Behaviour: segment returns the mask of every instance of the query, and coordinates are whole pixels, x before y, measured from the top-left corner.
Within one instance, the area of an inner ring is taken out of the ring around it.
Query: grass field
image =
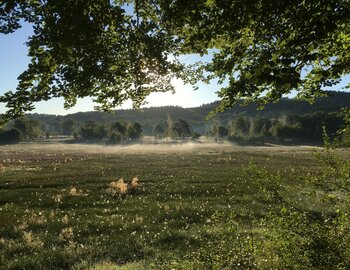
[[[313,155],[314,147],[239,147],[227,144],[146,145],[116,146],[71,145],[63,144],[21,144],[13,146],[0,146],[0,269],[198,269],[193,266],[186,266],[194,255],[200,261],[202,255],[204,260],[211,254],[197,253],[202,250],[214,254],[221,248],[230,249],[231,241],[251,241],[249,236],[264,234],[255,224],[274,207],[274,203],[263,196],[254,178],[250,177],[246,169],[252,162],[259,167],[266,167],[268,171],[281,172],[283,185],[292,193],[303,186],[303,178],[299,175],[317,174],[320,165]],[[129,182],[135,175],[145,190],[120,195],[110,191],[110,183],[122,177]],[[247,238],[236,238],[237,231]],[[228,249],[227,256],[233,256]]]

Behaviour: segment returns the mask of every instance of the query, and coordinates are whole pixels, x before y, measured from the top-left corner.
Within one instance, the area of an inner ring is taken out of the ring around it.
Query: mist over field
[[[15,151],[19,153],[24,152],[55,152],[59,153],[63,152],[67,153],[84,154],[106,154],[110,155],[127,154],[133,155],[142,154],[157,154],[198,153],[202,154],[207,153],[237,152],[241,151],[250,152],[258,152],[262,151],[275,152],[290,152],[309,151],[319,148],[312,146],[283,146],[279,145],[263,146],[240,146],[236,144],[228,142],[214,143],[216,142],[190,142],[166,143],[162,142],[160,143],[137,143],[125,145],[103,145],[93,144],[75,143],[25,143],[18,145],[13,145],[3,146],[2,149],[5,152]]]

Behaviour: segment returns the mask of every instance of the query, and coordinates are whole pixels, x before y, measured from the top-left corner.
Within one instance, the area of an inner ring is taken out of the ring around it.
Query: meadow
[[[240,147],[229,144],[199,144],[110,146],[25,143],[11,146],[0,146],[0,269],[248,269],[261,266],[261,262],[251,262],[255,247],[254,241],[261,241],[268,232],[262,229],[261,222],[276,206],[276,201],[265,195],[257,178],[250,174],[250,167],[265,168],[266,173],[279,173],[283,187],[289,196],[300,196],[300,189],[306,192],[307,186],[302,175],[318,175],[321,165],[313,153],[321,149],[309,147]],[[134,192],[113,192],[111,184],[122,177],[128,182],[137,177],[141,187]]]

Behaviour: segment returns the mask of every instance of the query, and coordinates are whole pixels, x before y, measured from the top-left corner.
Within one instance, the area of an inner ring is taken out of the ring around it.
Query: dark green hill
[[[300,115],[317,111],[331,112],[338,111],[343,107],[349,107],[350,103],[350,93],[342,92],[328,92],[329,97],[323,97],[317,98],[313,104],[307,102],[294,99],[284,98],[278,102],[273,104],[269,104],[262,110],[258,110],[257,104],[253,103],[246,106],[236,105],[232,108],[222,113],[218,114],[210,120],[206,120],[207,115],[219,105],[219,101],[193,108],[184,108],[176,106],[171,106],[144,108],[140,111],[132,110],[117,110],[112,113],[107,113],[95,111],[87,112],[82,112],[61,116],[38,114],[29,114],[28,117],[39,120],[51,126],[56,125],[65,119],[73,119],[79,124],[92,120],[101,123],[105,123],[119,121],[136,121],[141,123],[146,129],[151,130],[155,124],[162,120],[166,121],[171,120],[183,119],[189,122],[192,127],[199,132],[203,132],[211,125],[213,121],[218,121],[225,125],[232,121],[237,115],[254,116],[258,115],[265,118],[278,118],[283,115],[293,114]]]

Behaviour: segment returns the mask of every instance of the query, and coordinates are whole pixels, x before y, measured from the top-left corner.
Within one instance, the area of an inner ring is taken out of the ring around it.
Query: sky
[[[29,58],[27,55],[27,48],[25,43],[32,32],[32,27],[26,23],[22,28],[11,34],[6,35],[0,34],[0,95],[10,90],[15,91],[18,82],[17,78],[26,68],[29,62]],[[199,89],[194,91],[190,85],[184,85],[181,80],[174,80],[173,84],[176,90],[176,94],[168,93],[153,93],[145,100],[149,103],[143,107],[160,106],[165,106],[169,105],[185,107],[195,107],[215,101],[219,99],[216,93],[220,88],[214,81],[209,85],[199,84]],[[63,99],[58,98],[36,103],[33,113],[37,113],[61,115],[71,114],[77,112],[90,111],[94,110],[95,103],[89,98],[80,99],[74,107],[69,109],[64,109],[63,104]],[[345,76],[341,84],[337,85],[333,90],[341,90],[344,86],[350,82],[350,76]],[[185,63],[195,62],[199,60],[198,56],[194,55],[189,55],[184,58]],[[5,104],[0,103],[0,113],[6,112]],[[121,108],[131,108],[131,102],[126,102]]]

